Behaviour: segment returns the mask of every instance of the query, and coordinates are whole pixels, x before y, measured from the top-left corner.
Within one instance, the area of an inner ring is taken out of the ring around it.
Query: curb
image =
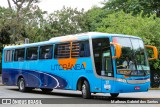
[[[151,88],[148,90],[160,90],[160,88]]]

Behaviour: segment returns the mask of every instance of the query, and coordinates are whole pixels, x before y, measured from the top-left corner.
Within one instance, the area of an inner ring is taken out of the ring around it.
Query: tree
[[[114,11],[119,11],[123,10],[125,13],[129,13],[132,12],[134,16],[135,15],[138,14],[142,11],[145,13],[142,14],[146,15],[155,14],[159,17],[160,17],[160,1],[158,0],[108,0],[110,1],[103,3],[106,5],[103,8],[107,10]]]
[[[0,7],[0,74],[1,72],[1,61],[2,57],[1,59],[1,53],[3,48],[3,44],[9,44],[10,42],[10,22],[6,21],[10,19],[10,15],[11,13],[10,9],[6,9],[2,7]]]
[[[45,31],[45,27],[47,24],[47,22],[45,18],[44,19],[44,15],[48,12],[42,11],[38,6],[35,8],[31,12],[27,12],[29,13],[25,16],[24,22],[27,24],[25,26],[23,35],[24,35],[31,40],[29,41],[31,42],[37,42],[41,41],[48,40],[48,31]]]
[[[77,33],[84,32],[85,30],[85,25],[84,20],[86,19],[82,16],[84,16],[84,10],[78,11],[77,8],[74,8],[74,9],[70,7],[63,7],[63,9],[62,10],[58,10],[48,16],[47,24],[46,29],[46,30],[50,30],[48,31],[52,33],[50,34],[54,34],[54,36],[64,35]]]
[[[35,0],[12,0],[15,4],[15,5],[14,9],[11,5],[10,0],[8,0],[9,8],[6,8],[0,7],[0,66],[1,64],[1,55],[2,49],[3,44],[11,44],[16,43],[23,42],[24,38],[29,37],[36,37],[32,33],[37,31],[37,32],[39,31],[35,29],[39,29],[42,25],[44,21],[43,14],[47,13],[46,12],[42,12],[39,8],[38,6],[32,4],[39,1]],[[0,71],[1,73],[1,68]]]
[[[33,13],[35,13],[36,10],[39,9],[38,6],[34,5],[34,4],[39,2],[39,0],[7,0],[8,2],[9,8],[12,13],[10,15],[11,18],[10,23],[10,27],[11,37],[10,35],[11,41],[12,43],[16,43],[23,42],[22,39],[23,41],[26,36],[25,31],[25,30],[27,23],[33,19],[34,18],[30,19],[32,15],[33,16],[34,16]],[[12,8],[11,3],[12,1],[14,4],[14,5]]]
[[[10,18],[11,11],[8,9],[6,9],[2,7],[0,7],[0,43],[4,43],[2,44],[7,43],[11,42],[10,41],[10,31],[9,33],[10,27],[10,22],[11,16]]]
[[[97,28],[101,26],[102,23],[101,23],[103,19],[104,18],[105,18],[108,13],[108,12],[101,8],[97,7],[93,7],[92,9],[88,10],[85,14],[84,19],[85,17],[85,24],[87,31],[96,31]]]

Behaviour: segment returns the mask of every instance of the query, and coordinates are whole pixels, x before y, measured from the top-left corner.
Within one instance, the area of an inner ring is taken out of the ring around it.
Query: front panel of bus
[[[148,59],[147,57],[145,48],[142,40],[137,38],[131,38],[117,37],[113,37],[113,42],[115,42],[121,45],[122,50],[122,54],[120,58],[118,59],[116,59],[116,78],[120,80],[120,82],[116,84],[119,84],[120,89],[115,91],[120,91],[121,93],[121,90],[125,92],[129,92],[144,91],[148,91],[148,90],[150,86],[150,68],[148,63]],[[123,85],[127,86],[125,87],[125,89]]]
[[[113,37],[112,40],[113,43],[118,43],[121,47],[122,51],[121,56],[120,58],[113,59],[114,64],[115,64],[114,68],[115,76],[115,81],[113,86],[112,93],[116,93],[131,92],[139,92],[148,91],[148,90],[150,86],[150,68],[148,63],[148,59],[147,57],[145,48],[142,40],[138,38],[128,37]],[[115,52],[113,51],[112,51],[113,53]]]
[[[108,36],[104,38],[92,38],[92,44],[93,58],[95,69],[94,67],[95,75],[97,78],[101,78],[101,92],[114,93],[138,92],[140,92],[148,91],[148,90],[150,86],[150,68],[149,66],[145,48],[143,42],[140,38],[124,36],[112,36],[110,37]],[[111,42],[119,44],[121,47],[121,52],[122,50],[121,57],[119,58],[114,58],[116,51],[117,51],[113,45],[110,45]]]

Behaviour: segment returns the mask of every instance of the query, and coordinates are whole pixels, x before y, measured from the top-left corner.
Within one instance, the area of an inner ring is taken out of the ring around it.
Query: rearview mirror
[[[148,58],[148,60],[154,60],[158,58],[158,51],[156,47],[154,46],[149,45],[145,45],[146,48],[149,48],[153,50],[154,57],[152,58]]]
[[[110,42],[110,45],[113,45],[115,48],[115,56],[112,57],[113,59],[118,58],[122,57],[121,56],[121,51],[122,53],[121,47],[118,43]]]

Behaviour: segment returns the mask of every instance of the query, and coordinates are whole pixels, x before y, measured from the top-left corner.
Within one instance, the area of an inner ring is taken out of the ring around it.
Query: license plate
[[[140,90],[140,87],[139,86],[135,86],[134,89],[136,90]]]

